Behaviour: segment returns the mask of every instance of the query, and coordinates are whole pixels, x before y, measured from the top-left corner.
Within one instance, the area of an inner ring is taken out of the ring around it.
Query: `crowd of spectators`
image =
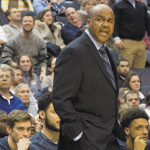
[[[126,135],[127,141],[128,142],[124,143],[118,139],[118,142],[123,150],[129,149],[134,150],[150,150],[149,134],[150,102],[150,85],[146,85],[148,91],[144,92],[142,82],[143,79],[141,75],[134,71],[135,67],[138,70],[143,69],[144,74],[144,68],[150,70],[146,64],[146,48],[149,44],[150,25],[150,18],[146,1],[137,1],[133,2],[129,0],[120,0],[116,1],[106,0],[76,0],[72,1],[60,0],[1,0],[1,7],[3,12],[9,23],[0,27],[0,149],[5,150],[32,150],[37,149],[43,150],[47,149],[57,150],[59,140],[60,122],[60,118],[55,112],[51,98],[51,94],[53,85],[55,62],[60,51],[84,32],[87,27],[86,24],[90,16],[90,11],[92,7],[98,4],[103,4],[108,5],[113,9],[116,20],[114,32],[112,36],[106,43],[112,53],[114,46],[118,56],[118,60],[116,64],[119,79],[118,112],[118,120]],[[56,16],[63,18],[66,22],[60,20],[56,20]],[[78,6],[79,10],[76,9],[75,5]]]

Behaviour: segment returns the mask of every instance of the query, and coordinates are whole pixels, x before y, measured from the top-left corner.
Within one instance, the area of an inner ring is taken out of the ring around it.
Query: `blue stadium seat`
[[[62,5],[66,7],[66,8],[71,7],[75,8],[77,10],[81,9],[80,8],[80,6],[78,4],[74,3],[62,3]]]
[[[131,68],[131,71],[135,72],[136,73],[137,73],[140,78],[142,82],[142,86],[150,86],[150,68],[145,68],[139,69],[135,68]]]
[[[146,97],[148,93],[149,91],[150,93],[150,86],[141,86],[141,91],[144,95]]]

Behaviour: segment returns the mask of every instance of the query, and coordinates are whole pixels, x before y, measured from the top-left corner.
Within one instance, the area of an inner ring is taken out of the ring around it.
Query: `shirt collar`
[[[128,2],[132,4],[135,9],[135,0],[132,2],[132,0],[127,0]]]
[[[88,30],[87,28],[85,31],[85,32],[89,37],[94,44],[97,50],[99,50],[103,44],[97,42],[92,36]]]
[[[13,28],[20,29],[21,28],[21,24],[18,25],[20,26],[17,26],[13,24],[10,22],[9,21],[10,26],[15,27]]]

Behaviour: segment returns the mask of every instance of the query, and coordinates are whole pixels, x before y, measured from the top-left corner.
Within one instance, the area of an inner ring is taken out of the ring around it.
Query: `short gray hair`
[[[22,83],[18,85],[15,87],[15,94],[18,94],[20,87],[24,86],[25,85],[29,87],[29,91],[30,89],[30,88],[28,84],[26,83]]]
[[[7,71],[5,70],[9,70],[11,73],[11,77],[13,82],[15,79],[15,75],[12,67],[6,64],[1,64],[0,66],[0,70]]]
[[[127,100],[127,95],[130,94],[137,94],[137,95],[140,101],[139,94],[137,91],[133,91],[131,90],[127,92],[124,96],[125,103]]]

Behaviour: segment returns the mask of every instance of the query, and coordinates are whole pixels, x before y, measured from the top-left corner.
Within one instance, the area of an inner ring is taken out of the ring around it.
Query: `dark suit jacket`
[[[53,89],[52,98],[54,106],[56,113],[60,116],[61,120],[61,127],[62,133],[64,137],[71,141],[76,137],[82,132],[87,139],[96,147],[101,150],[105,149],[108,143],[111,139],[115,138],[114,134],[116,134],[119,129],[120,129],[118,123],[116,125],[117,111],[117,104],[118,88],[115,90],[113,86],[110,78],[102,59],[99,54],[95,46],[90,39],[86,33],[83,33],[81,37],[72,42],[64,48],[58,57],[56,62],[54,82]],[[114,74],[116,82],[116,87],[118,87],[118,79],[117,72],[115,65],[108,51],[107,51]],[[116,133],[112,133],[114,126],[117,126],[115,131]],[[120,136],[124,138],[124,136],[121,132]]]

